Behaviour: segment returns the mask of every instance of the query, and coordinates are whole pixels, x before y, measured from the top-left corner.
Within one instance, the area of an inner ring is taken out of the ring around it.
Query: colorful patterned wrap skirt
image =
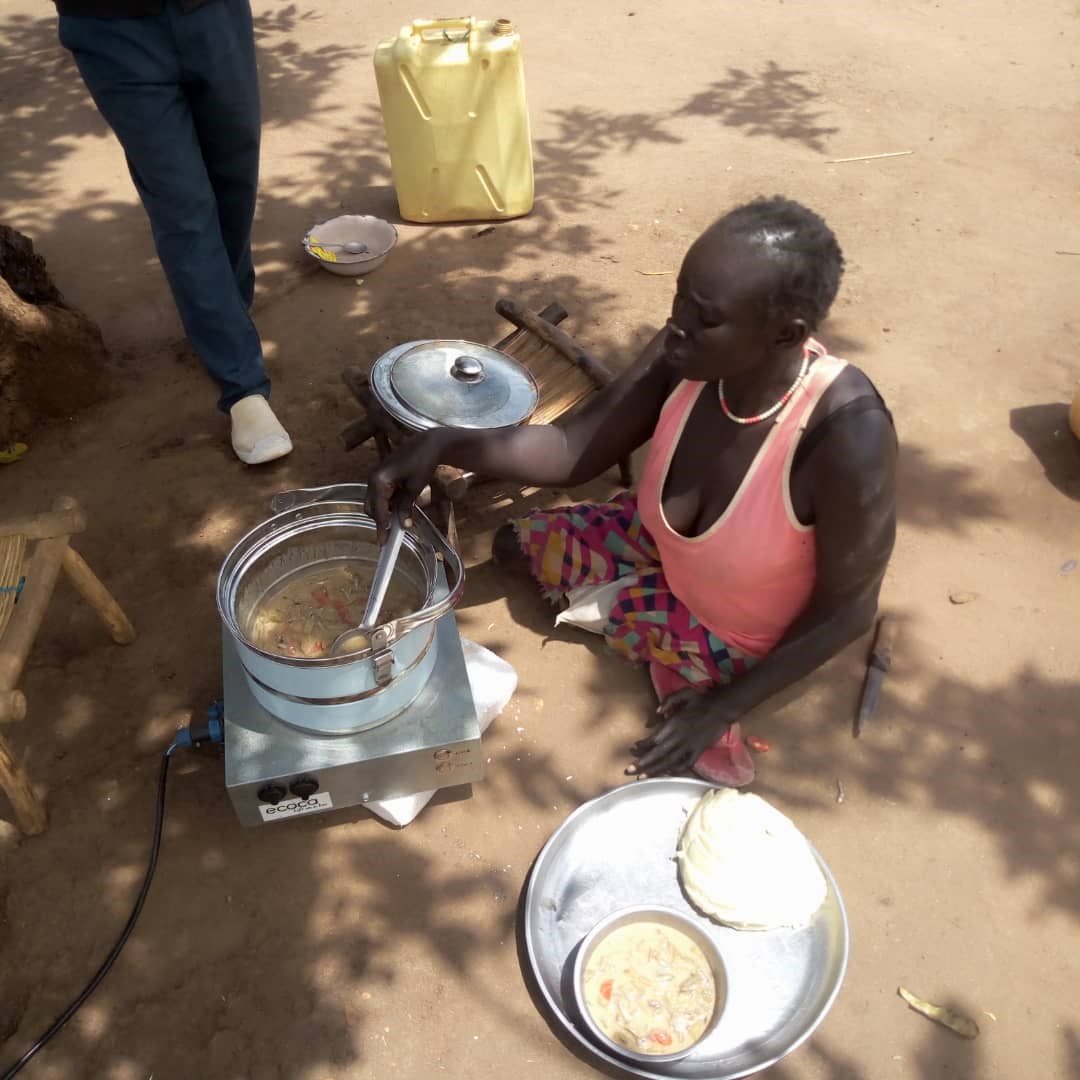
[[[602,633],[612,649],[634,663],[648,664],[659,698],[688,686],[704,690],[713,685],[728,683],[754,665],[755,658],[728,644],[707,629],[669,589],[653,539],[642,524],[634,495],[626,493],[607,503],[578,505],[535,511],[513,523],[520,543],[545,596],[556,603],[572,589],[632,578],[618,593]]]

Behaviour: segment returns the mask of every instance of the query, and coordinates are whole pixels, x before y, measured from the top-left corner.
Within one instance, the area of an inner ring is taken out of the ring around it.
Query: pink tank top
[[[816,575],[814,526],[803,526],[797,519],[790,500],[790,470],[795,449],[817,402],[846,364],[811,339],[807,346],[815,357],[806,379],[777,417],[726,511],[707,531],[696,537],[686,537],[669,527],[660,504],[669,467],[689,415],[704,386],[713,392],[713,384],[681,381],[665,403],[651,443],[638,492],[640,520],[655,539],[669,588],[704,625],[726,643],[760,659],[770,651],[810,601]]]

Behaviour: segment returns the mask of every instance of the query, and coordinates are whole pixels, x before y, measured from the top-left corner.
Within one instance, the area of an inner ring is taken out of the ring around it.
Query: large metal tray
[[[631,783],[590,801],[571,814],[549,839],[534,863],[524,902],[525,950],[539,989],[566,1034],[597,1058],[629,1075],[662,1080],[735,1080],[770,1066],[807,1039],[828,1012],[842,984],[848,957],[848,925],[840,894],[825,861],[814,851],[828,884],[827,898],[808,927],[762,932],[729,930],[698,914],[681,892],[674,857],[677,841],[690,808],[711,786],[700,780],[662,778]],[[570,974],[577,945],[599,920],[620,907],[653,902],[683,911],[713,937],[725,962],[729,981],[726,1007],[716,1030],[689,1055],[678,1062],[643,1067],[621,1060],[595,1046],[577,1017]]]

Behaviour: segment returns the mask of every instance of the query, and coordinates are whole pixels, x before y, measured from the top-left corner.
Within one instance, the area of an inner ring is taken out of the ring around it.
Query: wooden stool
[[[53,511],[0,524],[0,724],[26,718],[26,698],[16,687],[43,619],[61,569],[102,620],[116,644],[129,644],[136,638],[133,627],[113,597],[69,543],[71,536],[86,529],[86,519],[74,498],[57,499]],[[30,836],[44,831],[47,821],[44,805],[33,790],[23,767],[15,760],[4,738],[0,735],[0,783],[14,809],[19,827]],[[27,558],[27,542],[34,541],[33,552]]]

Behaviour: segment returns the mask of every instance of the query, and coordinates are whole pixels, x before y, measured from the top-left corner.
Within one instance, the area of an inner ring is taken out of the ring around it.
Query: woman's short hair
[[[728,212],[716,221],[713,228],[726,238],[741,240],[761,248],[777,268],[776,282],[769,300],[770,313],[804,319],[813,329],[824,320],[837,294],[845,263],[841,249],[833,232],[819,215],[795,201],[779,196],[757,198]]]

